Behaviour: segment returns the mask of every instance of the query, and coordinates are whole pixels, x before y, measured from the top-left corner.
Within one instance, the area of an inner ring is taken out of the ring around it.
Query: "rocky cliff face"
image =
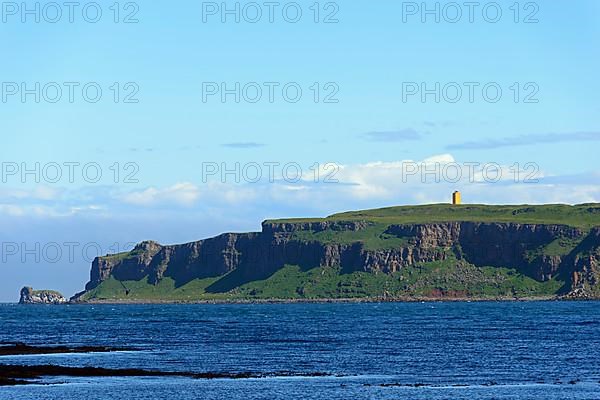
[[[542,254],[538,257],[533,259],[528,255],[533,251],[560,239],[567,240],[574,240],[581,239],[584,233],[581,229],[558,225],[505,224],[495,223],[456,222],[456,223],[390,226],[389,232],[402,236],[414,237],[417,248],[423,249],[452,248],[456,255],[475,265],[517,268],[522,272],[540,281],[549,280],[558,273],[564,260],[563,256],[546,256]]]
[[[568,258],[568,263],[571,267],[571,286],[567,297],[576,298],[600,298],[600,228],[594,228],[577,247]]]
[[[41,290],[35,291],[30,287],[24,287],[20,293],[20,304],[63,304],[67,302],[67,299],[59,293],[54,291],[45,290]]]
[[[147,277],[148,281],[155,284],[168,275],[181,284],[196,278],[217,277],[233,271],[249,280],[267,277],[285,265],[298,265],[304,268],[340,266],[343,272],[357,271],[391,273],[419,263],[445,260],[451,257],[479,266],[511,267],[539,281],[560,277],[567,283],[563,293],[576,298],[600,294],[595,290],[600,278],[600,227],[585,233],[582,229],[561,225],[545,225],[506,223],[451,222],[443,223],[389,225],[383,234],[403,240],[401,245],[390,248],[374,249],[365,247],[363,242],[340,243],[301,239],[296,234],[300,232],[359,232],[371,227],[369,222],[328,222],[264,224],[261,233],[225,234],[217,237],[181,245],[163,246],[154,242],[142,242],[126,257],[100,257],[93,262],[90,281],[85,290],[92,290],[111,275],[119,280],[139,280]],[[545,247],[559,242],[579,243],[574,249],[559,247],[552,252],[544,252]]]

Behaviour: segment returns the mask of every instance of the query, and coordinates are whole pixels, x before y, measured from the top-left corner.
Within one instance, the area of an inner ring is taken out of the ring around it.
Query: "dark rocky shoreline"
[[[43,377],[137,377],[185,377],[195,379],[242,379],[276,377],[309,377],[330,376],[330,374],[318,372],[308,373],[298,373],[287,371],[282,371],[269,373],[259,372],[186,372],[150,370],[134,368],[116,369],[97,367],[70,367],[54,365],[8,365],[0,364],[0,386],[11,386],[37,384],[44,384]],[[0,356],[36,355],[78,353],[92,353],[126,351],[135,351],[140,349],[99,346],[83,346],[79,347],[61,346],[32,346],[22,343],[0,343]]]
[[[63,346],[33,346],[18,342],[14,343],[0,343],[0,356],[34,355],[57,354],[82,353],[104,353],[124,351],[135,351],[138,349],[122,347],[88,346],[75,347]]]
[[[444,303],[477,302],[485,303],[494,302],[538,302],[542,301],[546,302],[563,301],[598,301],[600,298],[592,297],[580,297],[560,296],[555,295],[551,296],[517,297],[401,297],[376,298],[374,297],[354,298],[335,298],[295,299],[240,299],[222,300],[218,299],[208,300],[192,300],[188,301],[182,300],[131,299],[107,300],[101,300],[97,299],[84,301],[76,301],[60,305],[64,306],[107,305],[159,305],[163,304],[168,305],[247,305],[270,304],[327,304],[331,303],[348,304],[371,303]]]
[[[330,376],[330,374],[317,372],[311,373],[299,373],[284,371],[270,373],[256,372],[239,372],[235,373],[223,372],[204,372],[200,373],[192,372],[179,372],[137,369],[115,369],[95,367],[69,367],[54,365],[34,365],[30,366],[16,365],[0,365],[0,386],[9,386],[39,384],[44,384],[43,377],[100,377],[181,377],[195,379],[255,379],[273,377],[315,377]]]

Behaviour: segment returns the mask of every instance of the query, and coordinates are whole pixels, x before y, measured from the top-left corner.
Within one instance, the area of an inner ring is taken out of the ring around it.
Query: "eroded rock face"
[[[579,245],[570,260],[574,265],[571,281],[571,289],[566,297],[580,299],[600,298],[600,228],[593,229]]]
[[[300,231],[358,231],[368,228],[369,222],[350,222],[270,223],[264,225],[261,233],[225,234],[213,238],[180,245],[162,246],[155,242],[142,242],[125,258],[114,256],[97,258],[92,265],[91,278],[85,289],[90,291],[111,275],[120,280],[137,280],[147,277],[150,283],[156,283],[168,276],[181,283],[197,278],[216,277],[233,271],[249,278],[266,277],[287,264],[307,268],[340,266],[344,272],[361,271],[391,273],[418,263],[446,260],[450,255],[478,266],[510,267],[539,281],[546,281],[560,275],[567,281],[571,291],[590,293],[600,280],[599,266],[600,254],[600,227],[585,233],[581,229],[560,225],[547,225],[503,223],[454,222],[421,224],[389,225],[385,233],[403,239],[402,244],[395,248],[375,250],[365,248],[363,243],[337,244],[295,239],[294,233]],[[532,251],[548,244],[559,238],[581,240],[577,248],[565,255],[531,255]]]
[[[67,302],[67,299],[61,294],[57,292],[48,290],[39,290],[35,291],[30,287],[24,287],[20,293],[20,304],[63,304]]]
[[[300,231],[308,231],[308,230],[316,232],[327,230],[340,231],[358,231],[366,229],[371,224],[366,221],[322,221],[320,222],[309,222],[287,223],[264,223],[262,226],[263,233],[267,234],[286,233]]]

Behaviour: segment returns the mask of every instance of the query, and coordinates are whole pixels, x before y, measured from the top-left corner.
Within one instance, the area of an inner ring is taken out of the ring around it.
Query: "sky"
[[[1,2],[0,29],[0,134],[0,224],[0,302],[16,301],[22,285],[59,290],[69,297],[84,288],[93,256],[128,250],[137,242],[150,239],[166,244],[187,242],[230,231],[257,231],[265,218],[323,216],[342,211],[398,205],[449,202],[452,191],[461,189],[465,202],[495,204],[583,203],[600,201],[600,170],[596,159],[600,145],[599,15],[600,3],[594,0],[517,2],[412,2],[390,1],[206,2],[182,0],[173,5],[162,2],[80,2],[70,7],[61,2]]]

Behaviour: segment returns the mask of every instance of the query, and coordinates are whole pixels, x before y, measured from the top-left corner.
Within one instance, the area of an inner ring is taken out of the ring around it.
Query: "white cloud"
[[[432,199],[431,194],[441,192],[445,193],[454,189],[462,189],[478,184],[497,187],[501,185],[505,188],[512,183],[523,185],[544,177],[544,173],[534,165],[528,166],[522,165],[517,169],[513,166],[503,165],[491,162],[470,162],[457,160],[450,154],[433,155],[420,161],[407,160],[388,162],[374,162],[363,164],[341,166],[339,172],[336,176],[340,181],[347,184],[346,193],[351,196],[362,199],[370,199],[409,198],[418,202],[424,202],[424,199]]]
[[[337,211],[398,205],[449,202],[452,191],[460,189],[466,202],[495,204],[524,203],[567,203],[600,202],[600,189],[597,172],[568,177],[547,175],[544,171],[536,171],[536,177],[541,178],[538,183],[524,183],[523,179],[531,173],[531,168],[516,173],[510,166],[494,165],[486,175],[484,162],[476,166],[454,158],[451,154],[439,154],[416,161],[408,160],[387,162],[379,161],[362,164],[341,165],[336,170],[325,164],[321,165],[317,183],[312,170],[298,184],[284,181],[232,184],[219,182],[200,184],[184,182],[165,187],[151,187],[143,189],[128,189],[123,186],[103,186],[72,189],[37,188],[28,191],[4,189],[0,194],[0,214],[15,217],[32,216],[42,218],[87,216],[152,218],[157,215],[181,215],[181,219],[193,213],[209,216],[224,215],[228,218],[240,218],[244,215],[322,215]],[[522,180],[515,183],[515,176]],[[460,179],[455,179],[458,172]]]
[[[39,185],[33,188],[23,189],[5,188],[0,190],[0,199],[8,199],[31,200],[43,200],[48,201],[57,200],[63,192],[62,189],[45,185]]]
[[[77,214],[86,214],[96,209],[95,207],[70,207],[58,204],[51,205],[51,206],[43,204],[0,204],[0,214],[6,215],[12,217],[34,217],[49,218],[68,217]]]
[[[431,157],[427,158],[422,161],[425,164],[432,164],[436,163],[447,164],[455,162],[455,158],[450,154],[443,154],[439,155],[435,155]]]
[[[0,204],[0,213],[3,214],[14,217],[18,217],[23,216],[26,214],[24,208],[16,205],[8,204]]]
[[[200,189],[195,185],[188,182],[178,183],[172,186],[165,188],[159,188],[151,187],[141,191],[130,192],[122,196],[122,200],[126,203],[141,206],[150,206],[167,204],[174,204],[186,206],[191,206],[196,203],[200,196]]]

